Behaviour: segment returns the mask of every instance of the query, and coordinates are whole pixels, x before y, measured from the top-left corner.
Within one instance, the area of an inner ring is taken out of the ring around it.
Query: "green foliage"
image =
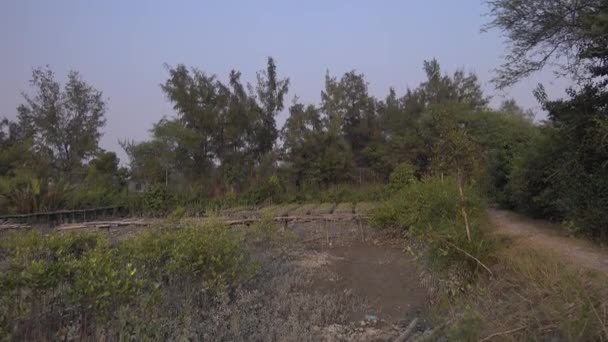
[[[468,182],[478,178],[483,157],[483,152],[481,148],[468,131],[467,127],[459,122],[458,117],[468,112],[466,107],[458,103],[446,103],[446,104],[434,106],[426,113],[426,120],[425,124],[429,126],[429,137],[431,141],[431,169],[433,173],[438,175],[442,174],[455,176],[459,182]]]
[[[167,212],[171,208],[172,200],[172,196],[164,185],[154,185],[144,193],[142,199],[142,209],[144,213],[151,214],[162,214]]]
[[[66,201],[70,195],[68,184],[61,181],[54,181],[50,179],[41,179],[36,177],[31,171],[25,170],[18,170],[14,176],[10,177],[0,177],[0,203],[4,202],[3,211],[10,213],[28,213],[38,211],[46,211],[58,209],[65,205]]]
[[[391,191],[396,192],[401,190],[405,188],[411,184],[417,181],[415,174],[415,169],[411,164],[407,163],[400,163],[392,172],[389,177],[389,184],[388,186]]]
[[[371,226],[377,229],[383,229],[395,227],[404,229],[407,227],[401,223],[403,219],[399,210],[403,207],[403,204],[399,202],[403,199],[400,198],[399,200],[395,199],[390,200],[383,203],[377,207],[370,210],[371,214],[370,221]]]
[[[606,39],[608,28],[608,8],[604,1],[598,0],[585,1],[581,3],[561,0],[531,0],[523,2],[519,0],[489,0],[488,4],[492,20],[485,29],[500,29],[507,40],[508,51],[494,81],[499,88],[506,88],[548,65],[559,68],[562,73],[583,82],[587,82],[589,77],[602,77],[608,74]]]
[[[471,270],[476,270],[479,266],[475,261],[463,254],[463,250],[479,259],[485,259],[491,251],[491,246],[485,238],[482,230],[484,213],[483,201],[474,188],[468,186],[463,190],[467,194],[466,199],[463,203],[459,196],[458,182],[453,178],[427,177],[421,181],[414,182],[396,194],[390,199],[371,211],[371,225],[379,229],[394,228],[407,230],[415,237],[427,243],[431,262],[440,269],[446,269],[455,265],[462,265]],[[472,239],[468,242],[462,212],[463,207],[468,214]]]
[[[535,140],[534,145],[516,158],[510,184],[514,202],[519,209],[538,216],[548,217],[557,220],[564,220],[577,231],[602,239],[606,239],[608,232],[605,228],[608,223],[608,216],[604,214],[608,199],[606,192],[608,181],[606,170],[606,161],[608,157],[608,150],[605,140],[607,131],[604,116],[608,96],[605,91],[595,88],[585,88],[580,93],[571,92],[571,99],[548,102],[544,105],[549,111],[552,125],[543,128],[541,136]]]
[[[503,104],[501,111],[495,112],[473,112],[461,113],[457,119],[466,129],[471,138],[485,150],[485,165],[479,165],[485,174],[480,180],[485,186],[490,197],[501,205],[511,208],[516,206],[511,182],[513,177],[514,169],[518,159],[539,144],[541,129],[537,127],[524,115],[522,110],[512,101],[505,105]]]
[[[232,285],[237,280],[246,278],[250,271],[248,258],[241,246],[241,238],[238,233],[221,223],[208,223],[201,226],[192,225],[176,230],[147,230],[124,242],[117,248],[133,265],[145,273],[146,277],[152,277],[147,281],[166,282],[174,282],[185,279],[192,278],[197,279],[203,288],[216,289]]]
[[[606,193],[608,182],[606,175],[607,143],[606,107],[608,97],[606,77],[608,73],[608,52],[606,41],[608,10],[605,1],[587,1],[581,5],[559,0],[522,2],[511,0],[494,0],[489,2],[492,19],[488,27],[502,29],[510,44],[505,63],[499,70],[496,80],[498,87],[508,86],[549,64],[561,67],[564,74],[575,78],[580,86],[579,90],[567,89],[568,99],[550,101],[541,84],[534,93],[548,114],[549,120],[539,141],[515,159],[511,184],[513,203],[519,208],[533,214],[567,222],[570,227],[601,239],[606,239],[608,216],[604,213],[608,200]]]
[[[362,158],[362,152],[368,144],[376,139],[378,134],[378,123],[376,119],[376,100],[368,94],[368,85],[363,74],[357,74],[354,70],[344,74],[339,81],[337,79],[326,74],[325,81],[325,88],[321,95],[321,109],[324,114],[328,131],[333,131],[342,136],[351,149],[358,164],[362,166],[367,166]]]
[[[55,80],[55,74],[48,68],[37,68],[33,70],[31,83],[35,90],[35,95],[31,96],[24,93],[25,104],[20,105],[18,109],[19,125],[23,127],[25,136],[31,137],[37,150],[44,152],[52,162],[53,167],[71,177],[73,172],[77,170],[85,159],[92,156],[98,150],[98,142],[101,135],[100,128],[105,125],[105,117],[106,105],[102,93],[83,81],[79,73],[75,71],[70,71],[67,76],[67,81],[62,90],[59,82]]]
[[[288,200],[291,202],[333,203],[348,203],[369,202],[373,202],[386,199],[389,194],[384,184],[365,184],[361,185],[353,184],[335,184],[323,189],[313,188],[306,191],[300,191],[293,197]]]
[[[551,129],[544,129],[542,133],[532,141],[532,146],[515,156],[509,180],[508,187],[510,195],[510,199],[516,209],[535,216],[559,218],[562,214],[557,205],[558,197],[550,181],[552,172],[556,165],[557,159],[554,154],[557,153],[551,137],[554,133]]]
[[[86,174],[83,180],[78,185],[74,187],[68,197],[67,206],[71,208],[89,208],[124,204],[126,194],[127,176],[127,169],[119,167],[119,160],[114,152],[100,151],[96,157],[89,162],[86,168]]]
[[[294,239],[295,234],[290,230],[281,229],[278,223],[274,221],[274,218],[277,214],[273,208],[264,208],[261,213],[261,220],[257,221],[248,231],[248,236],[253,239],[253,241],[259,244],[269,245],[282,244]]]
[[[481,327],[481,323],[482,321],[478,314],[473,311],[469,308],[466,309],[462,317],[454,324],[449,328],[447,336],[450,341],[455,341],[470,342],[479,341],[480,337]]]
[[[221,223],[210,223],[200,226],[190,226],[177,230],[149,230],[128,238],[114,247],[110,247],[107,239],[101,235],[87,234],[52,234],[47,237],[35,231],[23,234],[14,233],[0,241],[0,256],[6,260],[1,263],[0,284],[0,311],[7,313],[0,316],[0,330],[4,329],[3,333],[18,339],[34,338],[43,331],[36,331],[41,327],[64,334],[71,329],[86,334],[90,331],[109,329],[115,329],[113,320],[117,312],[127,310],[136,320],[145,311],[150,300],[156,296],[190,301],[194,298],[174,297],[184,288],[194,288],[214,296],[250,277],[254,269],[247,255],[241,246],[241,236]],[[31,325],[37,321],[41,325]]]
[[[220,174],[218,182],[226,186],[222,192],[239,191],[247,187],[248,177],[260,162],[272,149],[278,135],[274,118],[283,108],[283,101],[288,89],[289,79],[279,79],[274,60],[269,57],[266,70],[258,72],[256,88],[244,86],[240,79],[241,73],[233,70],[229,76],[229,84],[224,84],[216,78],[194,68],[190,70],[185,66],[169,67],[169,78],[161,87],[171,102],[177,114],[176,118],[164,118],[156,124],[152,130],[152,140],[144,143],[123,142],[123,147],[128,153],[134,173],[139,179],[152,183],[163,181],[168,184],[176,179],[183,178],[190,182],[201,181],[217,170]]]
[[[177,206],[176,208],[167,215],[167,220],[174,223],[178,222],[184,218],[186,214],[186,210],[187,209],[182,206]]]
[[[277,175],[273,175],[261,184],[252,186],[249,190],[242,194],[237,202],[242,205],[259,205],[265,203],[279,203],[283,201],[285,193],[285,191],[280,179]]]

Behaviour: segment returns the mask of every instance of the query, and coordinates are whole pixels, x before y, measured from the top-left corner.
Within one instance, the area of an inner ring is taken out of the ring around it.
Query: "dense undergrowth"
[[[35,231],[26,234],[16,233],[2,238],[0,250],[0,266],[2,270],[0,277],[0,337],[11,340],[41,340],[102,338],[147,338],[155,340],[173,337],[180,331],[180,317],[186,317],[182,310],[189,308],[212,308],[221,297],[230,294],[238,285],[252,276],[257,268],[243,247],[241,235],[218,222],[197,226],[188,226],[180,229],[164,228],[150,230],[128,237],[112,246],[105,236],[94,234],[52,234],[47,237]]]
[[[279,191],[270,195],[251,195],[247,193],[239,195],[229,194],[212,198],[205,197],[200,194],[184,192],[179,194],[174,194],[162,186],[156,186],[141,194],[132,194],[126,198],[124,202],[131,215],[140,216],[152,216],[163,217],[177,208],[184,208],[186,216],[198,216],[206,213],[239,206],[261,207],[279,204],[303,203],[347,203],[374,202],[388,198],[390,192],[384,184],[366,184],[362,185],[338,184],[322,189],[312,189],[308,191],[304,191],[289,193],[285,191]]]
[[[529,340],[602,341],[608,340],[608,312],[606,276],[573,266],[551,252],[513,244],[509,239],[499,239],[494,233],[490,222],[485,216],[485,198],[476,186],[468,185],[464,190],[466,200],[462,202],[456,179],[449,177],[427,177],[419,181],[414,178],[395,175],[388,187],[392,192],[392,196],[371,212],[371,225],[379,229],[394,228],[406,230],[417,250],[425,270],[421,273],[421,280],[429,289],[438,325],[446,325],[445,335],[449,340],[460,341],[498,340],[513,341]],[[466,210],[472,239],[467,238],[462,210]]]
[[[451,327],[449,333],[454,340],[471,341],[487,340],[506,341],[544,341],[548,340],[569,341],[608,341],[608,304],[606,300],[608,292],[605,286],[607,280],[605,275],[579,268],[564,261],[558,256],[546,251],[531,250],[525,246],[516,246],[504,241],[496,251],[496,262],[492,267],[495,277],[482,279],[469,288],[466,294],[455,299],[444,298],[435,308],[442,320],[448,321]]]
[[[458,185],[455,179],[451,177],[428,177],[421,180],[410,180],[399,185],[392,183],[390,187],[395,189],[391,198],[372,211],[370,220],[372,226],[379,229],[390,228],[396,228],[408,231],[411,237],[422,242],[431,267],[438,271],[459,269],[462,277],[469,277],[481,269],[481,262],[489,258],[493,250],[492,241],[485,233],[485,208],[483,199],[478,190],[471,186],[465,187],[466,200],[462,201],[459,192]],[[463,212],[466,212],[467,221],[470,231],[470,239],[467,235]]]

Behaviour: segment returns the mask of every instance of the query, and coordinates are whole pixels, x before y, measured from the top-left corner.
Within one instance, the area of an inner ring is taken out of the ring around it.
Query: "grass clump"
[[[388,189],[392,192],[397,192],[405,188],[411,184],[417,181],[415,174],[415,167],[408,163],[401,163],[396,167],[390,175],[389,180]]]
[[[567,341],[608,341],[608,301],[608,291],[605,285],[608,280],[605,275],[572,266],[561,260],[560,257],[549,252],[530,249],[529,246],[506,246],[497,251],[497,262],[493,267],[496,275],[494,279],[479,283],[469,295],[453,303],[448,311],[457,325],[465,326],[466,315],[462,315],[461,307],[468,307],[479,320],[478,329],[479,337],[490,337],[492,341],[552,340]]]

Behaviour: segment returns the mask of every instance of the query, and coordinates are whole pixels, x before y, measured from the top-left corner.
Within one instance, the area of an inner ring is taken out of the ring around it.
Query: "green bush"
[[[386,198],[387,194],[385,186],[381,184],[366,184],[362,185],[343,184],[331,186],[324,190],[317,191],[309,197],[312,201],[324,203],[346,203],[371,202],[381,200]]]
[[[124,201],[129,210],[132,215],[149,216],[165,216],[173,209],[176,204],[176,200],[175,195],[169,192],[166,186],[159,184],[149,187],[145,192],[141,193],[129,194]]]
[[[182,206],[177,206],[176,208],[167,215],[167,220],[170,222],[174,223],[178,222],[183,219],[186,215],[186,208]]]
[[[401,163],[392,172],[389,177],[389,189],[395,192],[403,189],[417,180],[415,174],[415,167],[408,163]]]
[[[211,223],[203,225],[188,226],[182,229],[165,229],[149,230],[132,236],[112,248],[106,237],[94,234],[52,234],[46,237],[35,231],[26,234],[18,233],[9,235],[0,242],[0,330],[1,336],[14,339],[37,340],[50,331],[61,333],[76,331],[86,334],[92,331],[116,331],[114,318],[118,312],[122,312],[137,320],[145,322],[150,301],[174,302],[176,300],[190,302],[203,299],[191,296],[215,296],[249,278],[255,269],[241,244],[242,238],[238,233],[221,223]]]
[[[557,165],[555,156],[560,154],[556,150],[556,146],[550,130],[548,130],[534,141],[534,146],[516,155],[513,161],[513,169],[510,176],[508,187],[511,201],[516,209],[530,215],[557,219],[561,219],[564,214],[559,205],[559,195],[556,188],[551,180],[555,177],[554,171]]]
[[[241,237],[238,233],[222,223],[209,223],[201,226],[193,225],[175,230],[147,230],[123,242],[119,247],[119,252],[137,268],[142,270],[147,275],[149,280],[160,282],[165,281],[169,278],[195,278],[206,288],[216,288],[228,286],[236,281],[241,280],[249,274],[250,268],[249,260],[241,245]]]
[[[477,190],[470,186],[465,187],[466,201],[461,202],[457,183],[455,179],[448,177],[442,179],[437,177],[430,177],[412,183],[397,193],[390,199],[372,211],[370,222],[376,229],[395,228],[407,230],[415,237],[425,242],[428,247],[430,259],[436,267],[444,269],[459,264],[475,269],[479,266],[474,260],[466,256],[462,250],[480,259],[485,258],[492,248],[484,237],[482,229],[484,208],[482,199]],[[471,242],[467,238],[464,221],[461,210],[463,206],[467,213],[471,230]]]
[[[451,325],[449,329],[447,334],[448,340],[452,341],[473,342],[480,340],[481,325],[482,321],[478,314],[471,309],[467,308],[462,317],[458,321]]]
[[[237,202],[242,205],[258,205],[266,203],[279,203],[283,201],[285,192],[280,180],[278,176],[274,175],[258,185],[253,186],[247,191],[241,195]]]
[[[163,185],[156,185],[144,193],[142,200],[143,210],[148,213],[155,214],[163,214],[167,212],[171,208],[172,202],[172,197],[167,188]]]

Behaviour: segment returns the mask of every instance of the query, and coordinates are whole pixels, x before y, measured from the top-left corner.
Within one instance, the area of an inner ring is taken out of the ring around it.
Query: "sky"
[[[544,116],[532,94],[537,83],[543,83],[551,97],[562,97],[568,81],[555,78],[552,72],[544,71],[525,80],[505,92],[497,92],[489,82],[506,51],[500,32],[481,33],[482,26],[489,21],[483,0],[392,0],[364,1],[349,0],[267,1],[155,1],[1,0],[0,5],[0,117],[16,118],[16,106],[23,102],[22,92],[31,92],[28,82],[34,67],[49,65],[62,82],[69,70],[78,70],[85,81],[102,91],[107,102],[106,124],[100,144],[102,148],[117,152],[124,162],[125,155],[118,143],[119,139],[146,140],[152,125],[164,116],[174,115],[171,105],[162,93],[159,85],[169,77],[165,65],[185,64],[226,79],[231,69],[241,70],[243,81],[255,82],[255,71],[265,68],[267,56],[275,57],[279,75],[289,77],[291,82],[287,105],[296,94],[305,103],[319,103],[326,71],[337,77],[353,69],[365,75],[372,95],[383,99],[391,85],[400,94],[424,81],[423,60],[437,58],[445,72],[451,73],[460,68],[477,73],[494,107],[506,98],[515,98],[523,107],[535,110],[539,120]],[[281,113],[277,119],[279,127],[285,120],[287,113]]]

